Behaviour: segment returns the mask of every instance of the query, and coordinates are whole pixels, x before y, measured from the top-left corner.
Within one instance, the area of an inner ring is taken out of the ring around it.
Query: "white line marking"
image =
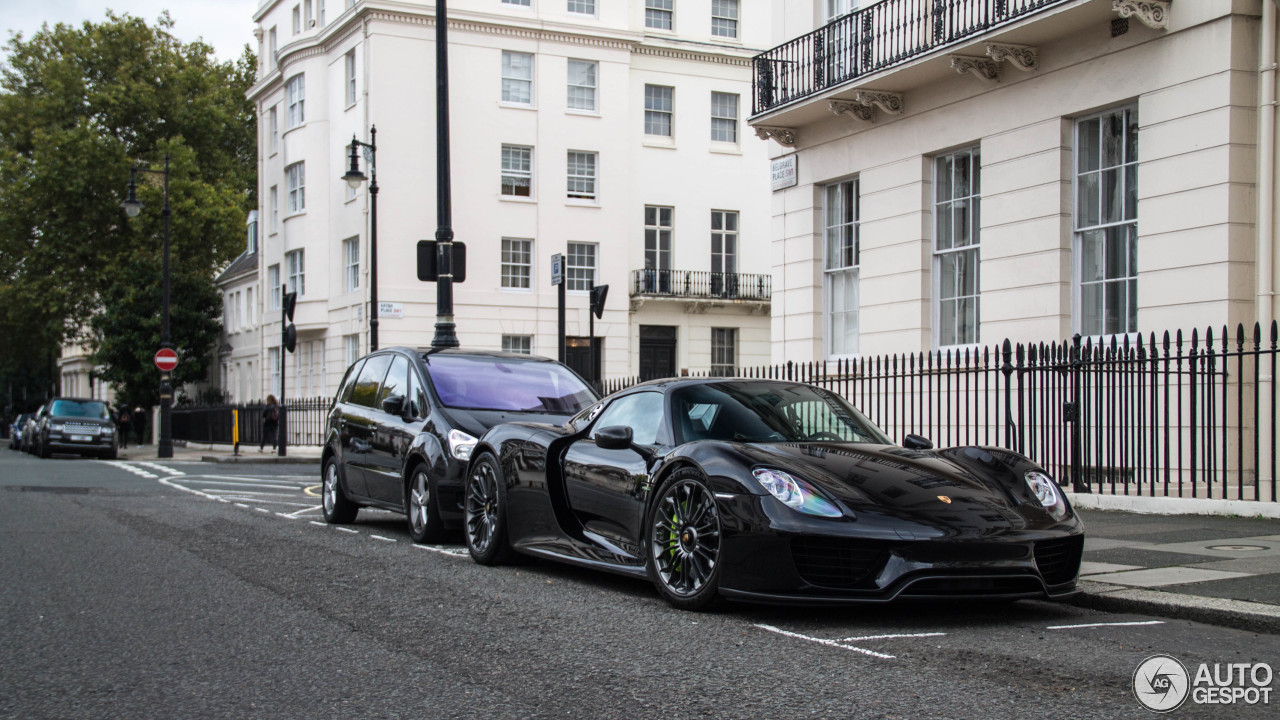
[[[1045,629],[1070,629],[1100,627],[1123,626],[1140,626],[1164,624],[1164,621],[1133,621],[1131,622],[1095,623],[1069,625],[1049,626]]]
[[[890,634],[852,637],[844,638],[837,641],[843,643],[885,639],[908,638],[939,637],[947,634],[940,632],[932,632],[930,633],[898,634]]]
[[[249,506],[243,503],[235,503],[234,502],[235,506],[245,509],[249,509]]]
[[[270,513],[271,511],[265,508],[257,507],[252,508],[256,511],[264,513]]]
[[[370,537],[374,539],[390,542],[397,542],[397,540],[395,539],[373,534],[370,534]]]
[[[285,519],[292,520],[298,519],[289,515],[278,512],[273,513],[273,514]]]
[[[321,522],[317,521],[309,521],[310,523],[311,524],[323,527],[327,527],[328,523]]]
[[[359,534],[357,530],[347,528],[337,527],[333,528],[335,529],[344,532],[355,534]]]
[[[324,508],[321,506],[310,506],[302,509],[289,514],[288,516],[291,517],[296,518],[297,516],[309,511],[317,510],[321,510]]]
[[[217,480],[208,480],[188,478],[183,478],[181,482],[217,485],[236,487],[251,487],[268,489],[297,490],[301,487],[289,485],[275,485],[259,483],[248,483]]]
[[[157,479],[156,475],[141,469],[120,461],[99,461],[104,463],[142,477],[149,479]]]
[[[469,551],[464,549],[450,548],[439,546],[434,546],[414,544],[413,547],[456,558],[469,557]]]
[[[895,659],[895,656],[877,652],[871,650],[843,644],[837,641],[811,637],[805,635],[784,630],[771,626],[763,624],[755,624],[756,627],[788,637],[810,641],[821,645],[848,650],[883,659]]]
[[[155,463],[143,461],[135,461],[138,465],[153,469],[166,474],[181,476],[187,474],[179,470]]]
[[[160,483],[169,487],[193,494],[212,500],[217,500],[217,497],[204,492],[175,483],[166,478],[151,476]]]
[[[186,476],[189,479],[201,479],[228,480],[242,482],[248,484],[273,483],[292,483],[291,486],[304,487],[308,485],[315,484],[318,480],[308,480],[296,479],[272,476],[267,477],[261,476],[231,476],[216,474],[199,474]]]

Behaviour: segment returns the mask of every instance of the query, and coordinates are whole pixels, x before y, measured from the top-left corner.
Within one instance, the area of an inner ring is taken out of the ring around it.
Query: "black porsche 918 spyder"
[[[999,448],[966,446],[935,451],[926,439],[908,435],[906,447],[897,445],[844,399],[821,388],[792,382],[746,379],[681,379],[648,382],[611,395],[560,426],[531,423],[498,424],[483,436],[470,459],[464,493],[465,539],[474,561],[489,565],[510,561],[517,552],[652,580],[665,600],[685,610],[703,608],[720,597],[757,602],[831,604],[888,601],[903,597],[1065,598],[1075,593],[1083,546],[1083,525],[1058,487],[1042,468],[1020,454]]]

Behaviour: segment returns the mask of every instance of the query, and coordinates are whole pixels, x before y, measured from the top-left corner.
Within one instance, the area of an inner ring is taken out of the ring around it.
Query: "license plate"
[[[88,442],[92,441],[93,437],[86,435],[73,435],[69,438],[75,442]]]

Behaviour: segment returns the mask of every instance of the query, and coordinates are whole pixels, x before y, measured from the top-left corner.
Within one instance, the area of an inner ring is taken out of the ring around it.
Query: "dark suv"
[[[115,459],[118,453],[116,431],[107,403],[101,400],[59,397],[49,400],[36,416],[35,434],[30,441],[41,458],[49,458],[53,452],[98,456]]]
[[[531,355],[454,349],[419,351],[403,347],[382,349],[357,361],[347,370],[329,413],[322,459],[323,509],[329,523],[351,523],[362,505],[407,514],[410,535],[415,542],[438,541],[461,523],[463,476],[471,451],[487,429],[508,420],[561,423],[598,400],[597,394],[576,373],[556,361]]]

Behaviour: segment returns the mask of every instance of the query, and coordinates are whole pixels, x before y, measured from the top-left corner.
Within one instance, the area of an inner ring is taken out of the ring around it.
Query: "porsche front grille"
[[[792,538],[791,545],[793,560],[800,575],[805,582],[815,586],[840,589],[875,588],[874,582],[890,557],[890,545],[884,542],[842,538],[806,537]]]
[[[1070,582],[1077,576],[1081,561],[1084,541],[1083,534],[1070,537],[1039,541],[1035,543],[1034,551],[1036,563],[1046,585],[1057,585]]]

